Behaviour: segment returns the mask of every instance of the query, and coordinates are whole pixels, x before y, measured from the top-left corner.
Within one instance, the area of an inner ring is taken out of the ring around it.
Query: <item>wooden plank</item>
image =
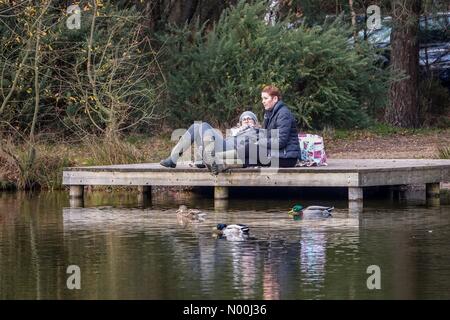
[[[337,159],[329,161],[329,166],[313,167],[279,168],[275,169],[265,168],[238,168],[215,176],[210,174],[207,169],[200,169],[182,164],[174,168],[165,168],[155,163],[88,167],[65,168],[63,174],[63,185],[125,185],[148,186],[154,185],[167,186],[177,185],[184,186],[267,186],[356,187],[409,184],[434,183],[445,181],[450,181],[450,160],[420,159]]]
[[[279,172],[335,172],[359,172],[378,171],[376,172],[390,171],[393,169],[405,170],[416,169],[425,169],[430,168],[450,170],[450,160],[428,159],[332,159],[328,161],[329,166],[312,167],[278,168]],[[144,171],[167,172],[207,172],[207,169],[200,169],[190,166],[186,163],[179,164],[176,168],[166,168],[156,163],[143,163],[139,164],[132,164],[104,166],[74,167],[64,168],[64,171],[90,171],[99,172],[104,171],[127,172],[140,172]],[[232,172],[259,172],[261,168],[241,168],[239,169],[232,169]]]
[[[365,187],[370,186],[412,184],[422,184],[427,183],[438,182],[442,181],[442,170],[433,168],[427,169],[422,168],[418,169],[409,168],[404,170],[393,169],[390,171],[385,171],[381,172],[377,171],[371,172],[360,173],[360,185]]]
[[[63,173],[63,185],[133,185],[137,186],[142,185],[175,186],[173,185],[186,186],[333,186],[338,187],[357,186],[359,181],[357,173],[304,173],[300,174],[292,173],[264,174],[257,172],[228,173],[215,176],[207,172],[198,172],[194,175],[188,172],[113,172],[69,171]]]

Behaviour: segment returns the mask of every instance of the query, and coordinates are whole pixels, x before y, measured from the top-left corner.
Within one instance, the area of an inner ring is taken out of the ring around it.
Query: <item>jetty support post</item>
[[[389,187],[389,197],[391,201],[402,201],[406,200],[407,196],[406,195],[408,189],[408,185],[393,185]]]
[[[428,205],[435,206],[439,206],[440,204],[440,183],[427,183],[426,186],[426,201]]]
[[[84,205],[84,185],[71,185],[69,188],[69,199],[70,207],[83,207]]]
[[[363,188],[361,187],[349,187],[348,190],[348,200],[351,201],[363,201]]]
[[[217,212],[226,212],[228,209],[229,203],[228,199],[215,199],[214,202],[214,210]]]
[[[229,195],[229,192],[228,187],[219,186],[215,186],[214,189],[214,199],[217,200],[221,200],[228,199]]]
[[[141,186],[138,186],[138,202],[139,206],[145,207],[148,206],[151,202],[151,186],[145,185]]]
[[[361,213],[363,210],[363,188],[361,187],[349,187],[348,190],[348,199],[349,213]]]

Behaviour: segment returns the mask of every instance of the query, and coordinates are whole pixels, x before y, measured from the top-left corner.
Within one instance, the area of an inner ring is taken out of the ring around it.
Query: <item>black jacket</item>
[[[285,104],[280,100],[270,111],[266,111],[264,118],[263,128],[266,129],[266,142],[270,157],[289,158],[298,158],[300,150],[298,135],[295,118]],[[278,135],[273,130],[278,128]],[[276,148],[277,142],[278,140],[278,148]],[[260,140],[260,145],[263,143]]]

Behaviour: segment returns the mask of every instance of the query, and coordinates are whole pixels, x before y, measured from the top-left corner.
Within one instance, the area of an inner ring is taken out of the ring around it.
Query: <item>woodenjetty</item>
[[[138,186],[142,197],[148,197],[152,186],[209,186],[214,187],[214,199],[219,200],[228,199],[228,190],[234,186],[263,187],[343,187],[348,188],[349,207],[357,203],[357,207],[362,207],[364,187],[409,185],[425,184],[427,199],[439,199],[440,183],[450,181],[450,160],[420,159],[329,159],[328,166],[314,167],[274,168],[235,168],[215,176],[206,169],[200,169],[190,166],[186,163],[180,164],[175,168],[166,168],[156,163],[79,167],[65,168],[63,172],[63,185],[69,186],[70,192],[71,204],[78,205],[83,202],[84,186],[93,185],[116,186]]]

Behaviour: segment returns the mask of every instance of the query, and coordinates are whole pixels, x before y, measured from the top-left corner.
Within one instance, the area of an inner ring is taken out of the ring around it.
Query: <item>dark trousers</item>
[[[298,159],[296,158],[280,158],[279,161],[279,167],[295,167],[295,166],[297,163]]]

